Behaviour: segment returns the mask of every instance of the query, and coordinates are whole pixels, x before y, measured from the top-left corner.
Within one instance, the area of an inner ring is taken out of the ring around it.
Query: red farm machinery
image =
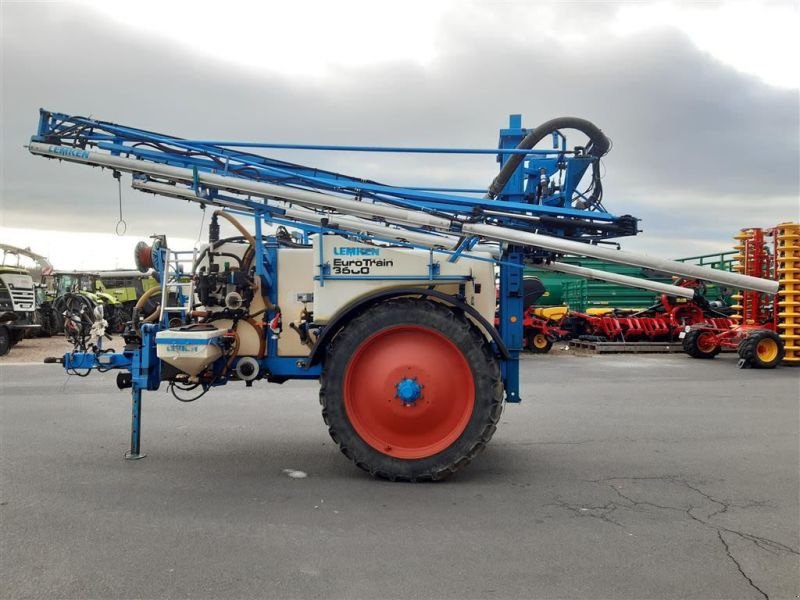
[[[800,364],[800,241],[800,225],[796,223],[784,223],[775,227],[744,229],[735,236],[737,253],[734,268],[738,273],[777,281],[779,286],[778,295],[769,295],[750,290],[743,290],[734,295],[735,325],[723,326],[713,323],[700,323],[690,327],[684,332],[683,342],[685,351],[694,358],[712,359],[723,350],[734,350],[739,354],[739,367],[773,368],[782,362],[788,364]]]
[[[707,302],[702,295],[703,284],[695,280],[683,280],[676,285],[696,292],[696,297],[691,299],[662,294],[657,303],[645,309],[594,308],[586,311],[572,311],[565,307],[539,308],[535,306],[526,307],[524,319],[526,349],[534,353],[548,353],[556,341],[579,340],[593,342],[677,342],[688,327],[701,324],[717,329],[726,329],[735,325],[734,318]]]

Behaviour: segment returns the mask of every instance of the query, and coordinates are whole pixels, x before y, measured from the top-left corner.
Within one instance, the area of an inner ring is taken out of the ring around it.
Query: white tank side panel
[[[261,340],[261,335],[258,329],[245,320],[239,320],[237,327],[237,334],[239,341],[239,348],[236,356],[257,356],[259,352]],[[232,326],[233,321],[229,319],[220,319],[212,322],[214,326],[223,330],[227,330]]]
[[[474,293],[473,287],[473,296],[467,298],[471,305],[493,326],[496,309],[497,301],[495,281],[495,267],[493,263],[484,261],[465,260],[465,262],[471,266],[475,280],[475,284],[479,284],[480,293]]]
[[[434,283],[428,277],[431,254],[425,250],[378,247],[351,241],[335,236],[325,236],[323,260],[330,268],[331,279],[326,278],[322,286],[318,280],[314,280],[314,313],[316,322],[323,323],[329,320],[342,308],[363,297],[381,290],[412,286],[426,287]],[[461,276],[469,279],[465,282],[467,303],[473,305],[489,322],[493,322],[495,309],[494,272],[492,263],[478,260],[461,259],[454,263],[449,262],[446,255],[434,254],[433,259],[439,270],[438,276]],[[459,282],[440,282],[434,284],[437,289],[453,294],[457,292]],[[319,262],[319,240],[315,239],[312,265]],[[481,293],[476,295],[474,283],[480,283]],[[414,277],[413,279],[390,279],[397,276]],[[338,280],[334,277],[347,277],[352,279]],[[318,270],[313,268],[313,275],[318,275]],[[388,279],[379,279],[382,275]]]
[[[250,304],[249,311],[249,315],[258,315],[253,318],[259,323],[263,321],[264,316],[263,312],[266,307],[266,303],[261,293],[261,281],[259,277],[254,278],[256,288],[254,291],[253,299]]]
[[[277,300],[282,312],[283,330],[278,341],[278,356],[307,356],[310,351],[309,347],[301,343],[298,333],[289,327],[289,323],[299,321],[301,312],[305,305],[310,312],[314,308],[312,303],[305,304],[298,300],[298,294],[311,295],[314,290],[314,254],[311,248],[278,248],[278,291]]]

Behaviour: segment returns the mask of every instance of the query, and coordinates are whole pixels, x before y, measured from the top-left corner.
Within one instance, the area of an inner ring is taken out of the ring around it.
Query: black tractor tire
[[[76,293],[69,292],[55,299],[53,303],[53,307],[55,314],[55,324],[57,333],[63,333],[65,324],[64,312],[80,314],[82,309],[84,320],[91,321],[94,319],[93,312],[95,307],[95,303],[86,297]]]
[[[11,333],[8,327],[4,325],[0,325],[0,356],[6,355],[10,350],[12,345],[11,340]]]
[[[64,318],[62,312],[58,310],[54,310],[52,320],[52,326],[51,335],[58,335],[64,333]]]
[[[16,345],[21,341],[26,338],[27,335],[30,330],[24,329],[19,329],[15,328],[10,331],[11,345],[12,347]]]
[[[740,342],[737,349],[740,360],[740,366],[761,369],[771,369],[776,367],[783,359],[785,355],[784,343],[778,334],[769,330],[755,330]]]
[[[534,333],[528,336],[528,348],[532,353],[539,354],[544,354],[549,353],[554,343],[542,333]]]
[[[124,305],[117,308],[118,313],[121,324],[120,333],[124,332],[127,325],[133,319],[132,312],[132,307]]]
[[[37,332],[37,337],[50,337],[53,332],[53,310],[48,306],[41,306],[35,310],[33,322],[36,324],[41,325]]]
[[[61,308],[59,312],[61,319],[61,325],[65,335],[69,338],[76,334],[75,330],[70,332],[66,331],[66,319],[61,313],[71,314],[80,319],[80,335],[87,335],[94,321],[94,310],[97,305],[94,301],[87,297],[76,293],[68,293],[57,299],[56,302],[61,301],[59,304]]]
[[[430,481],[444,479],[465,466],[482,451],[493,435],[502,412],[504,393],[499,366],[484,337],[462,313],[430,300],[402,298],[382,302],[369,308],[343,326],[336,334],[327,350],[321,378],[320,400],[323,418],[342,453],[359,467],[375,477],[396,481]],[[401,399],[401,383],[415,388],[420,397]]]
[[[699,329],[687,331],[682,343],[684,351],[692,358],[703,359],[712,359],[719,354],[721,350],[721,346],[717,342],[712,343],[711,337],[716,337],[714,333],[710,331]]]
[[[128,312],[127,308],[122,305],[111,306],[107,305],[103,307],[107,312],[105,317],[108,323],[108,332],[114,334],[119,334],[124,332],[127,322],[132,319],[132,315]]]
[[[59,333],[63,330],[63,321],[60,321],[58,313],[51,309],[46,313],[45,322],[42,327],[45,337],[50,337]]]

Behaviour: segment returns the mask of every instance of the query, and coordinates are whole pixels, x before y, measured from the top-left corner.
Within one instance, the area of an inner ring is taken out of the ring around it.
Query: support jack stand
[[[140,452],[141,409],[141,391],[138,387],[134,386],[132,390],[132,411],[131,434],[131,446],[129,451],[125,455],[125,460],[139,460],[146,457],[146,454]]]

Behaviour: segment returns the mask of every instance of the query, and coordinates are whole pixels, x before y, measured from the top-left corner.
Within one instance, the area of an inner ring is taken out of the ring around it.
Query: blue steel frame
[[[533,149],[525,150],[502,146],[492,149],[427,148],[397,148],[378,146],[331,146],[222,141],[218,142],[188,140],[92,119],[41,110],[38,132],[30,140],[74,148],[103,150],[117,156],[130,157],[161,164],[194,169],[309,190],[348,194],[414,210],[432,212],[440,211],[470,216],[485,210],[498,210],[498,201],[478,196],[483,191],[466,188],[429,188],[422,186],[394,186],[233,150],[237,147],[306,149],[363,152],[427,153],[452,154],[492,154],[503,160],[514,154],[524,154],[530,158],[519,171],[525,173],[523,185],[511,192],[504,192],[500,198],[504,215],[493,217],[495,224],[528,230],[530,222],[516,216],[537,215],[584,220],[587,226],[569,234],[559,227],[537,226],[537,230],[580,239],[602,239],[611,235],[593,232],[591,223],[613,223],[617,218],[599,205],[586,210],[569,206],[580,180],[591,161],[567,149],[565,140],[552,150]],[[563,187],[537,204],[531,203],[531,195],[542,168],[551,176],[557,173],[559,162],[567,162],[567,175]],[[521,116],[512,114],[511,120],[521,126]]]
[[[553,134],[553,149],[517,150],[517,146],[527,133],[520,115],[510,115],[509,126],[500,130],[498,149],[400,148],[381,146],[348,146],[188,140],[101,121],[41,110],[38,132],[31,140],[72,149],[93,149],[150,162],[266,182],[296,188],[350,196],[434,214],[482,221],[516,229],[587,241],[623,236],[611,226],[619,219],[597,203],[585,209],[572,207],[572,201],[580,196],[578,186],[594,159],[567,149],[567,140],[559,131]],[[525,158],[496,199],[488,199],[483,190],[459,187],[393,186],[243,152],[238,148],[410,153],[469,154],[493,154],[502,166],[512,155],[525,154]],[[506,246],[500,259],[494,261],[499,268],[499,335],[508,350],[508,359],[499,358],[508,402],[519,402],[519,357],[523,340],[523,265],[527,260],[547,256],[546,252],[526,247]],[[131,372],[132,406],[131,459],[143,456],[140,452],[141,398],[143,390],[157,390],[160,384],[160,362],[156,355],[155,335],[166,323],[141,325],[142,347],[116,354],[65,354],[64,365],[66,369],[125,369]],[[263,223],[280,224],[300,229],[304,239],[324,233],[344,233],[335,228],[305,225],[286,217],[282,210],[247,198],[223,195],[218,190],[199,187],[196,177],[192,189],[200,202],[218,200],[241,208],[241,213],[255,218],[255,239],[261,240]],[[263,369],[276,377],[314,379],[320,376],[321,364],[309,366],[295,357],[277,357],[277,337],[267,333],[267,356],[260,361]],[[277,303],[277,281],[278,241],[269,235],[255,253],[255,269],[272,303]],[[422,277],[434,281],[454,279],[440,277],[433,255],[440,252],[455,262],[479,240],[467,236],[454,251],[432,250],[428,272]],[[322,262],[322,242],[317,279],[322,287],[327,279],[361,279],[365,277],[331,275]],[[541,181],[560,176],[559,186],[545,196],[535,194]],[[163,257],[155,261],[166,283]],[[420,277],[397,276],[398,280],[416,279]],[[134,178],[148,179],[145,175],[134,173]],[[226,378],[212,385],[227,384]],[[455,224],[453,234],[460,234]]]
[[[508,402],[517,403],[521,401],[519,390],[519,360],[523,339],[523,249],[513,246],[508,246],[503,255],[503,263],[499,268],[499,332],[507,347],[510,358],[500,363]],[[517,148],[527,132],[521,127],[521,115],[511,115],[508,128],[500,131],[499,147],[503,149]],[[519,201],[524,194],[525,182],[525,169],[517,169],[511,177],[501,195],[499,200],[511,202]],[[498,159],[502,166],[511,155],[501,154]]]

